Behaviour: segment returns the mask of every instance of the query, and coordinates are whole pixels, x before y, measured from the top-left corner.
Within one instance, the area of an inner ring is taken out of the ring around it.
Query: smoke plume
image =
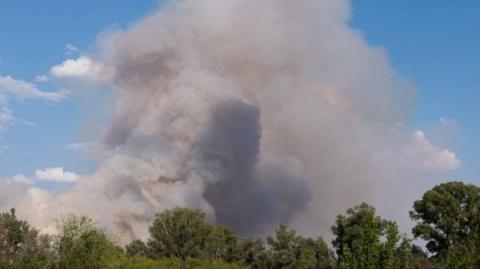
[[[25,200],[14,203],[27,211],[41,207],[31,219],[35,225],[47,228],[60,213],[73,212],[87,214],[126,240],[145,236],[156,212],[177,206],[203,209],[212,221],[231,226],[242,234],[259,235],[270,231],[280,223],[288,224],[304,233],[323,234],[332,224],[335,216],[356,203],[367,201],[385,211],[395,212],[416,187],[411,184],[432,171],[456,168],[459,163],[454,154],[431,143],[418,133],[412,135],[405,126],[412,111],[416,91],[390,67],[385,51],[367,44],[361,33],[349,26],[351,4],[345,0],[183,0],[166,3],[156,12],[124,31],[110,34],[99,41],[102,45],[98,61],[113,74],[110,79],[115,98],[111,120],[98,144],[107,154],[93,175],[80,178],[74,188],[55,197],[42,194],[42,203],[33,207]]]

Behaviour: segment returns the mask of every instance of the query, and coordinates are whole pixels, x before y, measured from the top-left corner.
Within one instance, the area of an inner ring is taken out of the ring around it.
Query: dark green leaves
[[[347,210],[347,215],[337,215],[336,224],[331,228],[335,238],[332,242],[335,248],[338,258],[340,268],[357,269],[374,269],[407,268],[409,260],[409,243],[405,236],[400,236],[395,222],[385,220],[376,215],[373,207],[365,203],[363,203]]]
[[[452,260],[466,260],[466,254],[471,253],[471,249],[478,249],[478,238],[480,238],[480,217],[479,213],[480,205],[480,188],[470,184],[465,184],[461,182],[450,182],[441,184],[426,192],[421,199],[414,202],[413,209],[410,213],[411,219],[418,221],[412,231],[415,237],[419,237],[427,241],[427,248],[435,257],[438,261],[448,263]],[[478,252],[471,255],[478,256]]]

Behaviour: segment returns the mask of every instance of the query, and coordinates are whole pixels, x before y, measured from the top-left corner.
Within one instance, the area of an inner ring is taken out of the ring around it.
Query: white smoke
[[[402,180],[403,176],[414,177],[407,182],[414,182],[428,170],[420,167],[401,173],[410,163],[417,164],[416,158],[431,158],[441,164],[450,161],[445,169],[455,168],[460,164],[455,156],[422,138],[415,140],[405,127],[416,93],[409,83],[402,81],[390,66],[384,50],[369,46],[360,33],[349,26],[350,2],[345,0],[185,0],[173,1],[126,31],[109,36],[104,43],[102,63],[116,73],[111,81],[115,94],[115,110],[100,145],[109,153],[94,176],[80,178],[73,190],[48,199],[42,196],[44,209],[34,224],[46,228],[58,214],[72,211],[90,216],[127,240],[145,236],[156,212],[178,206],[204,209],[213,221],[229,225],[244,234],[260,234],[281,223],[291,224],[305,233],[324,234],[332,224],[336,214],[357,203],[364,201],[382,205],[385,211],[395,211],[397,204],[411,201],[386,200],[391,197],[401,199],[401,195],[389,195],[401,185],[406,193],[416,189]],[[413,159],[403,163],[387,158],[401,155]],[[415,146],[428,146],[426,154]]]

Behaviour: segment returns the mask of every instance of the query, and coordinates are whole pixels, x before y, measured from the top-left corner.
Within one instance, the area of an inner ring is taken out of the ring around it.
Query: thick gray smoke
[[[410,194],[408,188],[403,196],[395,193],[399,186],[415,182],[424,171],[456,168],[458,162],[453,153],[431,144],[420,131],[411,136],[405,127],[416,94],[411,86],[400,79],[390,66],[383,50],[369,46],[358,32],[349,26],[350,12],[349,2],[345,0],[185,0],[171,2],[126,31],[110,35],[103,44],[101,60],[115,74],[111,80],[115,92],[114,109],[111,121],[100,143],[108,154],[94,175],[82,178],[72,190],[57,196],[42,198],[42,211],[35,216],[35,224],[45,227],[62,212],[86,213],[127,240],[134,237],[144,237],[155,213],[178,205],[203,209],[214,222],[229,225],[244,234],[260,234],[267,232],[280,223],[286,223],[306,233],[324,234],[332,224],[335,216],[354,204],[365,201],[378,205],[386,211],[395,211],[403,200],[394,200]]]

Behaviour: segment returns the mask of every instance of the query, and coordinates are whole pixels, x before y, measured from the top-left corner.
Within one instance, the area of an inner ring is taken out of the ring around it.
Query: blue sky
[[[452,179],[459,179],[479,184],[478,160],[480,127],[478,120],[480,108],[477,104],[478,100],[480,53],[480,19],[478,15],[480,11],[480,3],[476,1],[465,1],[461,3],[453,1],[372,1],[361,0],[353,2],[353,17],[352,25],[362,31],[365,37],[371,44],[383,47],[387,50],[391,63],[403,76],[407,76],[416,85],[418,97],[415,107],[415,112],[410,123],[411,128],[426,130],[430,140],[454,151],[462,162],[461,168],[448,176]],[[443,126],[441,119],[452,124]]]
[[[94,50],[96,36],[106,29],[114,27],[124,28],[157,9],[158,1],[139,1],[134,4],[130,1],[118,1],[112,0],[97,2],[51,0],[36,2],[21,0],[19,1],[3,1],[0,5],[0,76],[10,76],[14,79],[37,84],[38,90],[55,92],[64,87],[60,82],[34,83],[36,75],[47,75],[51,67],[62,62],[68,58],[77,58],[80,53]],[[9,106],[15,118],[34,123],[34,126],[16,121],[8,126],[8,130],[1,135],[0,145],[5,148],[0,156],[0,174],[10,177],[19,174],[31,176],[35,170],[50,167],[61,167],[79,174],[91,173],[94,169],[94,164],[73,151],[65,149],[66,145],[84,140],[83,130],[89,108],[87,101],[79,97],[71,99],[65,99],[59,102],[52,102],[44,100],[25,100],[21,102],[10,101]],[[68,43],[78,48],[78,52],[70,51],[66,48]]]
[[[457,170],[443,173],[442,177],[480,183],[476,165],[480,148],[477,142],[480,132],[478,117],[480,108],[477,104],[477,90],[480,80],[478,73],[480,60],[480,16],[480,2],[471,0],[459,2],[445,0],[435,1],[408,1],[354,0],[352,26],[360,30],[370,44],[385,48],[392,65],[401,75],[410,79],[417,88],[418,98],[409,126],[411,130],[423,129],[431,141],[453,151],[462,162],[462,166]],[[157,9],[160,1],[129,1],[107,0],[97,1],[61,0],[31,1],[30,0],[3,1],[0,5],[0,77],[10,77],[14,80],[35,83],[36,89],[47,92],[57,92],[72,85],[59,81],[35,82],[36,76],[48,74],[51,67],[61,63],[68,58],[78,58],[81,53],[95,52],[95,39],[103,30],[114,27],[124,28]],[[10,98],[7,105],[15,119],[6,125],[7,130],[1,134],[0,174],[11,178],[18,174],[33,176],[36,170],[52,167],[60,167],[80,175],[92,173],[95,169],[95,163],[74,151],[66,149],[67,145],[84,141],[88,136],[84,128],[95,115],[91,113],[87,97],[78,96],[55,101],[39,98],[31,98],[20,101]],[[69,49],[68,43],[79,50]]]

